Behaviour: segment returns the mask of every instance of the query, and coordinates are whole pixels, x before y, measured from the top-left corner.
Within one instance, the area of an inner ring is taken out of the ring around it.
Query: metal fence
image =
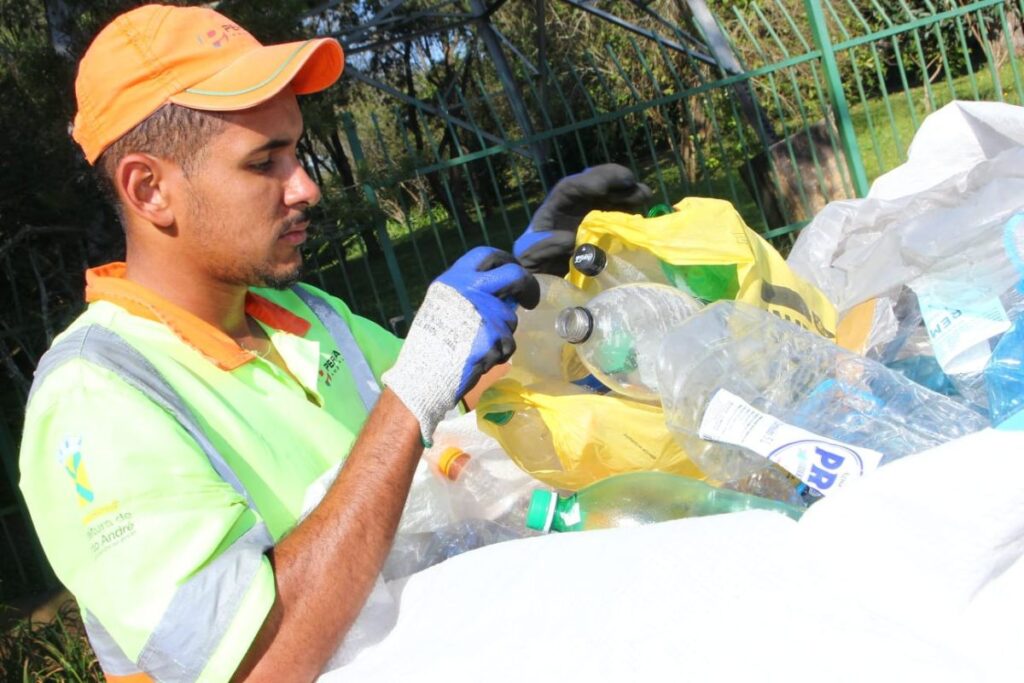
[[[795,233],[828,201],[865,194],[870,180],[903,162],[911,137],[925,116],[955,98],[1024,102],[1018,56],[1024,0],[983,0],[959,5],[918,0],[806,0],[800,13],[778,0],[740,5],[717,18],[717,30],[704,30],[703,41],[728,57],[710,64],[685,49],[682,28],[662,22],[663,40],[626,36],[613,45],[585,46],[568,61],[539,70],[518,53],[512,61],[527,115],[478,77],[454,85],[434,103],[402,102],[360,118],[343,116],[343,137],[359,183],[354,187],[336,187],[321,222],[324,232],[309,248],[310,280],[347,300],[354,310],[403,334],[430,280],[468,248],[482,243],[508,249],[556,178],[611,160],[629,166],[668,204],[690,194],[731,200],[748,223],[786,251]],[[0,329],[0,358],[13,384],[1,406],[0,444],[5,476],[0,481],[0,599],[46,586],[50,580],[16,493],[16,441],[31,367],[62,322],[73,316],[82,302],[65,294],[81,282],[78,259],[68,259],[67,285],[59,292],[17,281],[20,312]],[[1,254],[13,288],[12,265],[44,239],[70,239],[58,235],[30,236]],[[30,313],[41,307],[49,312],[44,321]]]

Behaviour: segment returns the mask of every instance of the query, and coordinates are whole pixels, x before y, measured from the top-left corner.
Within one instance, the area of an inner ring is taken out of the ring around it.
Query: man
[[[507,253],[474,248],[431,285],[404,344],[325,293],[297,283],[310,208],[320,195],[295,156],[303,122],[295,96],[328,88],[342,73],[343,52],[333,39],[264,47],[240,27],[210,9],[145,6],[118,17],[99,34],[81,61],[76,87],[79,109],[72,132],[118,209],[126,235],[126,260],[87,272],[87,311],[60,336],[39,366],[28,409],[21,455],[22,489],[53,568],[80,603],[91,642],[110,680],[312,680],[356,623],[387,554],[419,455],[439,420],[493,367],[512,355],[516,304],[531,308],[538,299],[538,282]],[[516,249],[538,269],[565,258],[578,220],[590,207],[639,205],[650,195],[624,168],[610,167],[561,183]]]

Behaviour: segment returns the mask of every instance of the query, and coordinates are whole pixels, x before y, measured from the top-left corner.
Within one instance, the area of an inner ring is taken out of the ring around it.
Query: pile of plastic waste
[[[1001,103],[962,103],[951,104],[927,118],[915,137],[907,163],[876,180],[867,198],[829,204],[802,232],[791,253],[789,264],[823,291],[851,321],[859,317],[860,341],[856,350],[975,411],[997,425],[1012,417],[1021,407],[1024,378],[1020,365],[1024,332],[1017,323],[1024,306],[1021,284],[1024,232],[1024,119],[1020,108]]]
[[[1024,321],[1024,122],[1007,132],[1019,153],[1003,153],[989,123],[1003,105],[956,104],[928,119],[914,145],[929,145],[929,124],[940,139],[951,124],[971,127],[979,145],[960,167],[907,165],[879,179],[868,198],[831,204],[803,230],[788,261],[746,225],[728,202],[692,197],[644,216],[594,211],[583,220],[566,279],[541,275],[541,305],[521,314],[510,372],[483,395],[475,413],[444,424],[416,482],[385,577],[402,577],[466,550],[535,533],[618,527],[745,510],[771,510],[798,519],[807,507],[889,463],[994,425],[1024,421]]]
[[[533,533],[524,524],[531,494],[542,485],[512,461],[495,441],[477,429],[475,414],[470,413],[443,421],[435,433],[433,445],[424,452],[421,464],[415,475],[393,546],[382,572],[386,580],[402,578],[469,550],[499,542],[521,538]]]
[[[620,471],[588,483],[564,505],[546,491],[535,496],[529,526],[544,530],[585,529],[748,509],[773,509],[798,518],[801,509],[883,464],[983,428],[987,422],[969,407],[934,392],[878,362],[839,347],[828,324],[836,318],[811,286],[773,260],[773,272],[754,266],[740,280],[738,266],[711,255],[705,263],[676,264],[618,234],[612,214],[602,214],[600,229],[619,238],[608,250],[590,241],[577,246],[571,268],[581,288],[553,278],[545,281],[541,308],[523,314],[511,382],[569,396],[587,394],[655,406],[666,431],[698,472],[666,472],[653,463],[626,463],[619,453],[589,453],[596,460],[618,459]],[[494,434],[520,466],[541,478],[556,470],[586,471],[592,463],[585,457],[566,459],[557,439],[569,416],[539,412],[534,407],[506,410],[495,420],[491,396],[485,394],[478,412],[482,428]],[[690,197],[679,205],[679,226],[697,216],[730,216],[724,202]],[[619,220],[636,231],[642,220],[662,223],[646,231],[665,235],[664,224],[678,212],[664,209],[652,218],[624,217]],[[616,420],[591,427],[591,438],[601,440],[606,432],[630,428]],[[761,244],[752,261],[776,252]],[[755,291],[757,305],[743,301],[742,291]],[[746,228],[732,211],[732,225]],[[580,230],[587,239],[590,216]]]

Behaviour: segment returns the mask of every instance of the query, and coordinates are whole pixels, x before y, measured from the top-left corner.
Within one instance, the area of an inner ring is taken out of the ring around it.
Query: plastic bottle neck
[[[455,447],[450,447],[443,450],[436,463],[438,470],[442,476],[451,481],[457,481],[459,477],[471,461],[471,455]]]
[[[526,517],[526,527],[547,533],[556,532],[574,531],[582,528],[582,515],[576,493],[564,498],[549,490],[535,490],[532,496]]]
[[[555,327],[557,334],[566,341],[572,344],[579,344],[585,342],[590,337],[594,327],[594,319],[592,313],[585,307],[576,306],[564,309],[556,318]]]

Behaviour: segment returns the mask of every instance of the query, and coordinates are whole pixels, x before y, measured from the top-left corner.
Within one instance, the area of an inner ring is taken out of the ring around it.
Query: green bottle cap
[[[484,419],[500,426],[507,424],[515,415],[515,411],[504,411],[491,413],[487,413],[484,415]]]
[[[550,531],[554,517],[558,496],[553,492],[545,490],[535,490],[532,495],[526,518],[526,527],[532,529],[546,533]]]

